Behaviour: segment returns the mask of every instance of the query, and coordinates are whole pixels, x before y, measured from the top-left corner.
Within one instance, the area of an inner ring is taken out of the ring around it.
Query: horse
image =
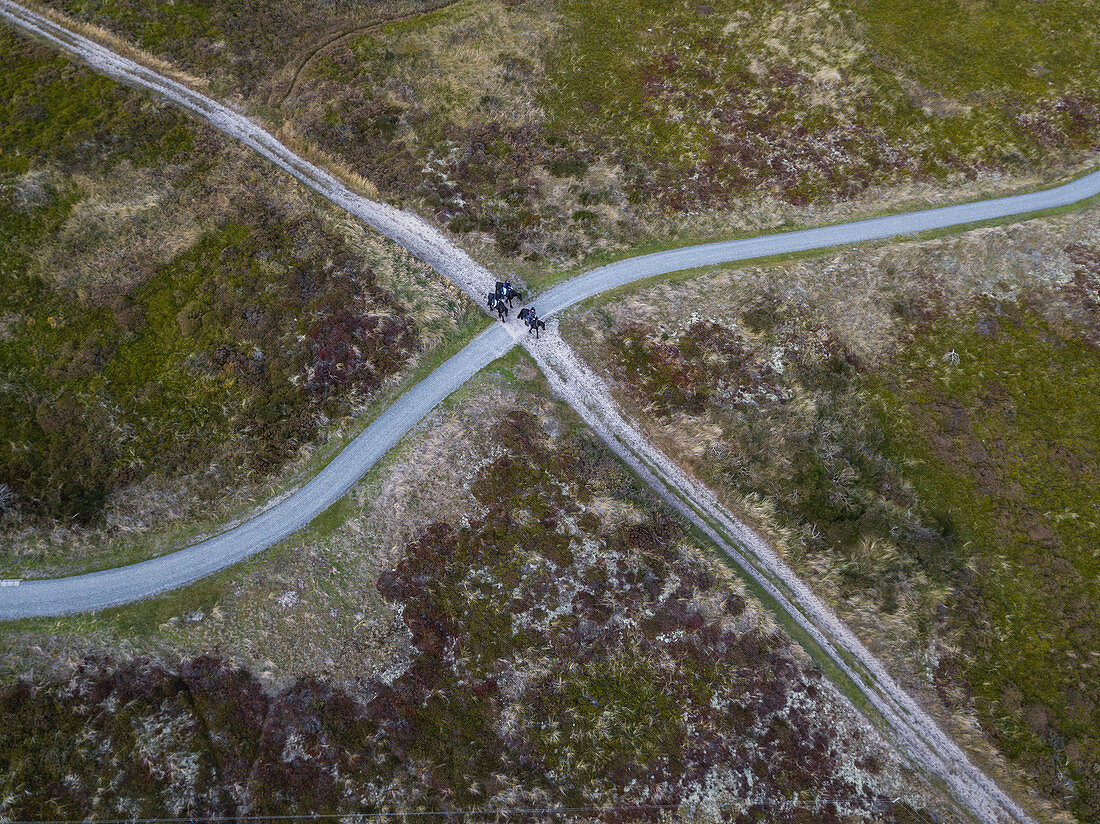
[[[538,319],[536,314],[532,308],[522,308],[517,316],[528,326],[528,335],[533,330],[536,335],[536,339],[539,339],[539,330],[547,328],[545,322]]]
[[[508,310],[505,304],[505,299],[498,293],[487,293],[487,305],[489,309],[496,311],[501,322],[504,323],[508,315]]]
[[[509,308],[512,308],[513,300],[518,299],[522,301],[523,293],[517,290],[509,284],[507,287],[503,282],[497,281],[495,285],[496,294],[501,298],[507,301]]]

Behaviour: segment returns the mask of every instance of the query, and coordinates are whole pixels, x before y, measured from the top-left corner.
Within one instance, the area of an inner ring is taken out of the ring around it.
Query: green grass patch
[[[656,197],[669,209],[714,205],[754,190],[774,191],[793,204],[836,200],[877,184],[1039,161],[1063,150],[1081,151],[1097,144],[1096,67],[1078,55],[1097,52],[1095,9],[1072,3],[919,4],[894,0],[860,0],[830,5],[803,3],[796,8],[767,0],[727,0],[702,7],[689,1],[657,5],[631,0],[598,3],[566,1],[540,101],[547,112],[547,131],[560,140],[619,154],[637,197]]]
[[[292,236],[276,212],[249,222],[227,222],[163,267],[156,276],[109,308],[72,300],[27,273],[12,273],[5,297],[8,308],[20,316],[16,333],[0,345],[0,366],[19,391],[11,395],[0,431],[13,448],[7,453],[3,479],[27,499],[40,501],[50,513],[92,521],[112,488],[154,469],[170,473],[184,471],[234,446],[229,439],[243,430],[254,432],[246,460],[256,470],[279,463],[287,445],[313,436],[309,417],[316,408],[337,412],[330,402],[318,403],[317,388],[351,383],[324,353],[316,368],[309,365],[323,349],[343,361],[343,340],[360,334],[355,321],[345,317],[341,303],[357,299],[373,303],[382,295],[367,284],[327,278],[320,261],[295,260]],[[410,342],[396,334],[380,352],[392,372]],[[299,305],[301,292],[293,280],[305,276],[331,288]]]
[[[107,78],[88,71],[44,45],[30,42],[7,27],[0,29],[0,176],[18,174],[45,160],[60,163],[69,168],[89,169],[127,159],[139,165],[168,162],[194,148],[187,116],[161,103],[145,98]]]
[[[957,3],[946,0],[913,3],[908,0],[862,0],[850,4],[866,27],[868,41],[907,75],[946,94],[981,100],[986,94],[1029,101],[1049,96],[1052,88],[1096,88],[1096,61],[1081,60],[1081,55],[1100,51],[1100,12],[1094,4],[1057,0],[1037,4],[1014,2]]]
[[[480,10],[481,4],[473,0],[459,0],[441,8],[394,22],[385,24],[380,30],[385,34],[405,34],[458,24],[468,20]]]
[[[962,653],[962,670],[969,689],[977,696],[981,719],[1007,753],[1038,771],[1048,792],[1067,793],[1074,809],[1087,820],[1100,801],[1087,777],[1096,764],[1093,740],[1100,723],[1100,630],[1094,609],[1100,598],[1100,564],[1094,548],[1100,543],[1100,483],[1094,470],[1100,463],[1100,360],[1095,349],[1054,332],[1028,313],[1011,309],[940,330],[921,339],[899,361],[889,386],[880,392],[889,426],[888,453],[908,467],[906,474],[922,504],[953,526],[959,571],[954,583],[961,593],[952,613],[967,644]],[[1062,771],[1072,776],[1072,792],[1060,787]],[[943,360],[952,351],[960,358],[957,367]]]

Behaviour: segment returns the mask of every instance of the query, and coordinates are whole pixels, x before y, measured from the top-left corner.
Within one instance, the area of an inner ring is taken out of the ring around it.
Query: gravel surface
[[[121,604],[181,586],[251,556],[296,531],[341,497],[396,441],[440,401],[521,339],[545,372],[555,392],[568,401],[623,460],[719,546],[789,614],[872,705],[914,761],[945,784],[960,803],[984,822],[1030,822],[1030,818],[978,769],[895,682],[845,625],[804,585],[763,540],[729,514],[707,489],[691,480],[620,415],[605,385],[579,362],[551,324],[540,342],[526,336],[516,320],[494,325],[393,404],[309,483],[259,516],[216,537],[174,553],[129,566],[64,579],[0,584],[0,619],[81,612]],[[112,78],[158,92],[240,140],[311,188],[411,251],[461,288],[480,305],[497,278],[418,217],[359,196],[334,177],[301,158],[246,117],[7,0],[0,0],[0,15],[14,25],[48,41]],[[995,219],[1071,204],[1100,193],[1100,171],[1062,186],[1034,193],[807,230],[667,251],[622,261],[586,273],[557,286],[534,301],[544,318],[602,291],[645,278],[684,269],[859,242]]]

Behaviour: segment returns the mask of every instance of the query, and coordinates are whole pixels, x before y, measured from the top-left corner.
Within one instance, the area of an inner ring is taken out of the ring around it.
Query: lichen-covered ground
[[[714,272],[599,302],[561,325],[591,362],[603,364],[627,407],[638,408],[644,429],[765,533],[928,705],[985,759],[980,735],[1027,773],[1026,782],[1086,822],[1100,812],[1098,765],[1100,626],[1095,617],[1100,492],[1093,469],[1100,463],[1100,367],[1099,236],[1096,207],[1082,213],[927,242],[866,248],[769,267]]]
[[[210,523],[263,497],[284,467],[302,462],[319,439],[476,322],[464,299],[406,252],[366,232],[227,140],[161,101],[113,83],[6,29],[0,32],[0,329],[0,566],[5,576],[56,574],[154,552],[146,533],[195,522]]]
[[[1100,103],[1095,55],[1100,21],[1095,4],[1073,2],[969,4],[838,0],[681,0],[659,3],[625,0],[407,2],[388,9],[374,4],[297,2],[274,9],[246,0],[217,4],[128,0],[48,0],[47,5],[104,28],[199,78],[211,78],[213,93],[239,98],[257,115],[282,128],[284,137],[327,156],[374,184],[381,193],[448,227],[482,256],[545,278],[541,265],[563,265],[633,245],[772,228],[787,223],[821,223],[929,199],[972,197],[990,191],[1032,186],[1071,172],[1100,150]]]
[[[910,821],[942,810],[941,803],[760,610],[759,605],[560,404],[547,400],[540,376],[524,355],[515,354],[426,421],[386,466],[370,474],[333,521],[319,524],[289,545],[218,577],[201,606],[186,591],[104,615],[18,624],[5,634],[0,739],[0,814],[13,817],[217,815],[523,808],[590,808],[555,820]]]

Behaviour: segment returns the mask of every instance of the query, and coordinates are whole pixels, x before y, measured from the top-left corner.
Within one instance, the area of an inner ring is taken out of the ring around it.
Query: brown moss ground
[[[125,612],[40,626],[33,637],[50,648],[30,655],[20,631],[3,636],[22,678],[9,676],[0,696],[7,719],[0,748],[3,814],[22,817],[130,813],[197,815],[532,807],[609,807],[562,818],[573,820],[622,820],[614,805],[671,804],[667,810],[634,808],[628,817],[646,820],[904,821],[915,810],[940,810],[937,802],[764,616],[729,573],[709,558],[567,411],[549,400],[532,364],[515,355],[449,408],[438,412],[388,465],[359,489],[340,521],[315,527],[282,559],[260,557],[226,583],[202,619],[169,621],[157,629],[127,625]],[[262,590],[311,566],[317,574],[251,612],[241,591],[262,580]],[[421,481],[434,476],[452,492],[441,499],[413,494]],[[453,458],[442,470],[429,469],[421,460],[447,443]],[[130,653],[121,661],[95,651],[122,641]],[[251,640],[223,632],[234,621],[252,628]],[[236,664],[193,654],[219,646]],[[369,648],[379,632],[390,639],[388,653]],[[318,655],[332,656],[326,676],[318,677]],[[322,580],[321,566],[331,564],[333,584]],[[267,654],[282,657],[261,675]]]
[[[1087,213],[901,247],[857,250],[798,264],[715,273],[674,285],[657,285],[580,313],[570,333],[594,361],[604,363],[627,404],[642,407],[644,427],[772,538],[802,573],[890,663],[900,679],[981,752],[979,733],[1026,772],[1030,786],[1087,821],[1096,815],[1095,761],[1097,624],[1093,616],[1097,491],[1091,477],[1100,444],[1093,407],[1098,390],[1095,208]]]

